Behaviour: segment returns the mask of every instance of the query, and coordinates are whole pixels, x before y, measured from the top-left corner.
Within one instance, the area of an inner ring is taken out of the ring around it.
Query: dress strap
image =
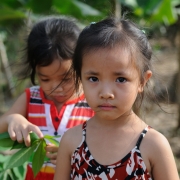
[[[139,149],[141,143],[144,137],[148,131],[151,127],[149,126],[147,126],[142,132],[140,135],[140,136],[136,144],[137,149]]]
[[[82,125],[82,130],[85,130],[86,131],[87,122],[85,120]]]
[[[86,131],[87,121],[85,121],[82,125],[82,129],[83,141],[85,141],[86,137]]]

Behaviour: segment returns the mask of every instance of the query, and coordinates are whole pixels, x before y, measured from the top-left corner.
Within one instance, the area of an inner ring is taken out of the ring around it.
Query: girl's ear
[[[139,93],[143,92],[144,87],[148,81],[151,77],[152,75],[152,71],[148,70],[144,73],[144,82],[141,84],[140,85],[138,91]]]

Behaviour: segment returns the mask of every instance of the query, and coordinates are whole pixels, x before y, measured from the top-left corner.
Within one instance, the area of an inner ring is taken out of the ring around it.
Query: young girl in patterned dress
[[[0,132],[8,131],[12,139],[21,142],[24,140],[28,147],[30,144],[29,132],[33,131],[41,138],[46,134],[53,135],[62,135],[67,129],[80,124],[92,117],[94,113],[89,107],[86,102],[82,90],[75,92],[73,73],[71,70],[72,58],[77,40],[80,30],[76,24],[72,20],[55,17],[50,17],[40,21],[34,25],[28,37],[26,50],[27,56],[25,60],[26,69],[24,69],[24,74],[30,77],[32,84],[35,85],[37,81],[40,86],[34,86],[26,89],[24,93],[19,97],[9,111],[0,118]],[[26,180],[52,180],[54,176],[54,165],[51,163],[55,163],[57,154],[58,147],[50,145],[46,146],[47,155],[51,160],[50,162],[46,162],[38,175],[34,178],[31,164],[28,165],[27,169]]]
[[[133,22],[123,19],[119,20],[115,18],[108,18],[99,22],[86,27],[80,34],[75,51],[73,61],[73,66],[76,76],[76,86],[81,82],[83,87],[86,99],[90,107],[94,110],[95,114],[91,119],[81,125],[75,127],[68,130],[62,137],[58,152],[57,163],[54,180],[148,180],[179,180],[176,166],[170,146],[166,138],[161,134],[149,126],[133,112],[134,106],[140,107],[144,96],[148,95],[147,93],[149,81],[152,75],[151,59],[152,51],[146,35]]]

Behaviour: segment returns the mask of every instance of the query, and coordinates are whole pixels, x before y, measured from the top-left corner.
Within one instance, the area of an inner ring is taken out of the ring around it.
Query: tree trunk
[[[6,49],[4,44],[2,35],[0,33],[0,54],[2,63],[2,67],[5,73],[5,77],[8,85],[8,87],[10,91],[10,95],[13,96],[14,96],[15,91],[14,89],[14,85],[12,77],[13,77],[11,71],[8,61],[7,55],[6,53]]]
[[[176,92],[178,103],[178,127],[176,128],[180,129],[180,14],[178,17],[178,49],[177,47],[178,51],[178,66],[179,70],[178,71],[177,86],[177,94]]]
[[[115,17],[120,18],[121,16],[121,5],[119,1],[117,0],[111,0],[112,9],[112,13]]]

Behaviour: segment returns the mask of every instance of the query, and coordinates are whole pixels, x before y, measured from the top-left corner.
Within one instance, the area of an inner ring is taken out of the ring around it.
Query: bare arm
[[[71,142],[70,139],[71,139],[67,132],[63,135],[63,136],[61,140],[60,145],[58,150],[58,154],[57,158],[56,167],[55,173],[54,180],[70,180],[71,163],[71,155],[70,151],[71,153],[70,146]]]
[[[41,139],[43,136],[43,135],[39,128],[36,126],[32,124],[25,118],[26,116],[26,95],[24,92],[15,102],[11,108],[5,114],[0,117],[0,133],[7,132],[8,130],[10,137],[14,140],[18,139],[17,140],[18,142],[22,142],[24,140],[26,145],[29,146],[30,144],[30,139],[29,132],[31,131],[35,132]]]
[[[152,175],[154,180],[179,180],[177,169],[172,151],[168,141],[167,140],[162,134],[155,132],[154,135],[154,141],[151,145],[151,161],[152,171],[151,169]]]

